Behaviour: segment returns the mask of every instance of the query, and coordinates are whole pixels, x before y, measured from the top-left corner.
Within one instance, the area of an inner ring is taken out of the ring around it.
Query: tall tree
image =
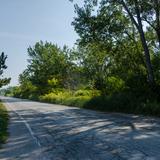
[[[139,0],[103,0],[99,1],[95,0],[91,0],[87,1],[84,1],[84,6],[79,8],[77,4],[76,7],[77,16],[74,21],[73,24],[74,25],[76,30],[79,34],[81,38],[82,39],[86,39],[83,37],[92,37],[92,39],[99,41],[99,39],[95,39],[100,35],[102,35],[102,36],[107,38],[111,37],[114,46],[115,40],[121,36],[125,37],[123,33],[126,31],[126,28],[132,26],[126,25],[126,22],[130,21],[130,24],[133,24],[137,30],[139,34],[144,53],[146,68],[148,75],[148,80],[149,84],[153,87],[155,86],[155,82],[153,70],[151,62],[151,57],[150,52],[145,35],[145,31],[143,22],[142,11],[141,7],[142,8],[144,4],[143,1]],[[106,18],[101,20],[100,16],[102,12],[105,16]],[[97,13],[95,9],[95,8],[98,8]],[[145,10],[147,8],[146,4],[145,6]],[[85,24],[88,23],[88,25]],[[92,35],[90,34],[93,33]]]
[[[133,0],[124,1],[126,0],[119,0],[118,2],[122,5],[133,23],[136,27],[139,33],[142,44],[144,50],[146,62],[146,64],[148,75],[148,79],[149,83],[153,88],[155,84],[154,76],[153,71],[153,70],[151,62],[150,53],[147,43],[147,42],[144,31],[143,25],[143,21],[141,15],[141,5],[143,5],[143,3],[139,3],[141,2],[137,0],[131,1]],[[135,18],[136,16],[136,20]]]
[[[33,85],[37,87],[40,94],[43,93],[47,92],[50,88],[50,86],[48,83],[49,80],[54,80],[58,81],[59,86],[64,87],[65,81],[67,78],[69,69],[71,64],[68,60],[68,56],[64,53],[62,49],[61,49],[55,45],[47,42],[43,43],[42,41],[37,43],[36,43],[34,47],[29,47],[28,50],[29,59],[28,60],[29,64],[26,71],[23,73],[28,73],[22,75],[20,80],[22,81],[25,78],[21,78],[23,77],[27,78]]]
[[[3,78],[3,73],[6,68],[7,70],[7,67],[5,63],[6,63],[7,55],[3,54],[5,53],[3,51],[0,56],[0,77],[1,75],[0,82],[0,87],[4,86],[10,83],[11,78]]]

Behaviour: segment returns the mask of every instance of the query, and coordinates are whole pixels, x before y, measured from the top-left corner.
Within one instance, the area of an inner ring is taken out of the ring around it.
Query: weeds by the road
[[[8,114],[6,109],[4,105],[0,102],[0,145],[6,141],[8,133],[7,132],[8,118]]]
[[[132,113],[139,114],[156,116],[160,117],[160,103],[156,100],[158,99],[151,98],[154,96],[141,96],[138,94],[134,94],[130,92],[119,93],[112,95],[105,96],[101,95],[97,90],[96,92],[90,91],[84,91],[80,90],[75,93],[64,92],[50,93],[43,96],[40,96],[39,100],[45,102],[60,104],[78,107],[91,109],[103,111],[115,112]]]
[[[39,100],[45,102],[55,103],[60,104],[71,106],[82,107],[86,104],[86,102],[90,101],[96,94],[97,97],[100,93],[98,91],[84,90],[79,90],[75,92],[68,91],[54,92],[53,92],[39,97]]]

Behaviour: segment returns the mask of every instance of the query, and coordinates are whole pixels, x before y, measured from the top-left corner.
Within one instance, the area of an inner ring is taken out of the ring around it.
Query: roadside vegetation
[[[63,104],[67,105],[106,111],[144,114],[160,116],[160,1],[138,1],[124,0],[118,1],[112,0],[108,1],[102,0],[99,1],[91,0],[89,1],[84,1],[84,6],[80,7],[75,3],[75,9],[76,15],[72,24],[79,36],[75,47],[71,49],[66,46],[61,48],[54,44],[47,42],[38,41],[35,45],[28,48],[28,65],[26,69],[19,77],[19,81],[20,85],[2,91],[5,95],[53,103]]]
[[[7,135],[8,118],[8,114],[7,111],[5,107],[1,102],[0,100],[0,148],[2,144],[6,141],[8,133]],[[7,67],[5,63],[6,63],[7,55],[3,54],[5,53],[3,51],[0,55],[0,89],[3,85],[4,86],[10,83],[11,78],[4,78],[3,75],[5,69],[7,69]]]
[[[8,114],[6,109],[2,103],[0,101],[0,147],[6,140],[8,135],[7,131],[8,121]]]

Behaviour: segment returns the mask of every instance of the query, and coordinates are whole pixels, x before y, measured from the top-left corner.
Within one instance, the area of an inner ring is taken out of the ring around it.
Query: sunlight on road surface
[[[87,159],[96,160],[114,160],[124,159],[131,160],[150,160],[148,159],[159,160],[160,156],[159,154],[160,150],[160,132],[159,119],[149,118],[141,116],[118,114],[111,114],[99,113],[94,111],[79,109],[72,107],[68,107],[56,105],[35,102],[27,101],[21,101],[20,99],[8,98],[3,98],[8,109],[10,111],[11,121],[9,128],[10,136],[8,141],[0,152],[0,159],[5,159],[9,160],[14,159],[36,159],[45,158],[49,160],[52,159],[76,159],[89,160]],[[26,122],[32,130],[33,135],[30,134],[30,130],[26,126]],[[38,140],[41,145],[38,145],[34,137]]]

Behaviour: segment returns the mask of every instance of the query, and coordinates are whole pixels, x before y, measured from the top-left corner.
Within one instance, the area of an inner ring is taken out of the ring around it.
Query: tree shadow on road
[[[140,160],[144,159],[149,158],[153,160],[159,160],[160,146],[160,120],[158,119],[150,118],[142,116],[119,114],[111,114],[101,113],[94,111],[77,109],[73,108],[66,108],[60,110],[56,109],[54,112],[54,106],[48,111],[44,112],[40,110],[35,108],[26,110],[22,109],[17,111],[28,123],[41,144],[41,148],[44,156],[49,157],[48,159],[62,159],[66,160],[75,159],[89,160],[87,159],[95,160],[128,159],[133,159]],[[16,152],[18,157],[24,157],[27,155],[36,155],[39,151],[37,147],[31,146],[28,150],[26,144],[29,144],[27,137],[28,132],[25,134],[19,136],[18,131],[24,128],[19,128],[19,121],[16,116],[11,125],[17,129],[17,134],[11,137],[10,144],[5,151],[5,159],[12,159]]]

